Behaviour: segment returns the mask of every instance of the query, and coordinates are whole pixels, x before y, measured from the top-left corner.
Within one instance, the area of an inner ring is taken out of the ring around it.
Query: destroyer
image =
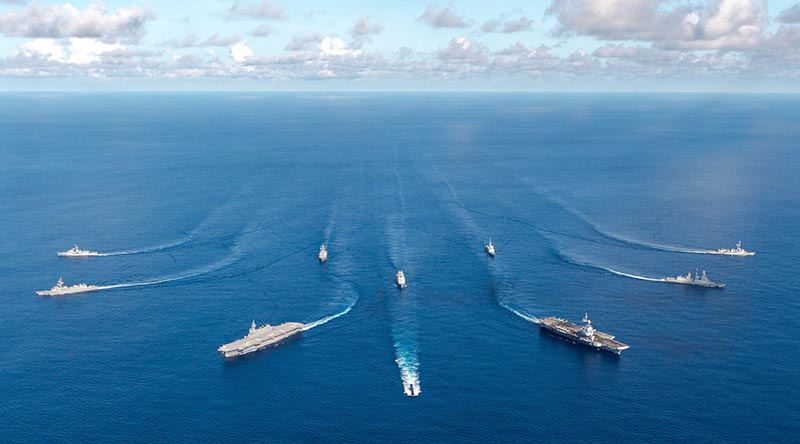
[[[696,271],[694,275],[689,271],[685,276],[669,277],[664,279],[665,282],[678,284],[700,286],[710,288],[724,288],[726,284],[714,282],[708,279],[705,269],[701,275]]]
[[[65,251],[61,252],[57,252],[57,256],[68,257],[77,257],[96,256],[100,256],[101,254],[97,252],[93,251],[85,250],[80,249],[76,244],[75,246]]]
[[[48,290],[40,291],[36,291],[36,294],[40,296],[52,296],[72,294],[88,292],[100,290],[103,288],[93,285],[89,285],[82,283],[70,286],[66,286],[61,278],[59,278],[55,286]]]
[[[267,347],[276,346],[302,333],[305,324],[293,322],[287,322],[274,327],[266,323],[258,328],[253,320],[249,332],[245,337],[219,347],[218,350],[225,358],[235,357],[257,351]]]
[[[740,241],[736,244],[736,248],[732,249],[726,249],[722,248],[715,251],[714,254],[736,256],[751,256],[755,255],[755,252],[747,251],[741,247],[742,242]]]
[[[324,262],[327,260],[328,256],[327,250],[325,245],[323,244],[322,244],[319,249],[318,258],[320,262]]]
[[[400,289],[402,289],[406,287],[406,281],[404,273],[401,269],[396,272],[396,283]]]
[[[581,326],[560,318],[552,317],[539,318],[539,325],[546,330],[567,339],[583,345],[601,350],[609,351],[618,355],[623,351],[629,348],[629,346],[614,339],[615,337],[606,333],[595,330],[592,325],[586,312],[582,321],[583,325]]]
[[[488,244],[485,245],[485,249],[488,254],[492,257],[495,257],[496,252],[495,251],[494,245],[493,245],[490,237]]]

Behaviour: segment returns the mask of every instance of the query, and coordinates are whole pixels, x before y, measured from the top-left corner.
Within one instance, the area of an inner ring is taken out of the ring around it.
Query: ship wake
[[[630,246],[640,248],[669,252],[689,254],[721,254],[717,251],[708,249],[695,248],[644,241],[619,234],[605,229],[598,224],[582,212],[575,208],[569,203],[547,191],[537,188],[536,193],[582,221],[596,233],[601,236],[609,240]],[[642,277],[634,277],[638,279]]]

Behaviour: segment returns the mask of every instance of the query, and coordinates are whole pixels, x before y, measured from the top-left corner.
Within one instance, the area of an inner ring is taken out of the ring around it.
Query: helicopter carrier
[[[254,320],[247,335],[242,338],[227,344],[220,346],[217,350],[226,358],[230,358],[254,352],[269,347],[278,345],[301,334],[303,330],[304,324],[295,322],[288,322],[275,326],[267,324],[257,327]]]

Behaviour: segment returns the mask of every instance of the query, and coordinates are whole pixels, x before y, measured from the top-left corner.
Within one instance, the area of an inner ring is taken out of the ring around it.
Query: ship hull
[[[718,283],[707,283],[686,281],[682,281],[666,278],[665,282],[673,284],[692,286],[704,288],[724,288],[726,284]]]
[[[101,288],[88,288],[84,289],[74,290],[61,291],[55,292],[50,290],[46,291],[36,291],[36,294],[40,296],[57,296],[77,294],[98,291],[103,289]]]

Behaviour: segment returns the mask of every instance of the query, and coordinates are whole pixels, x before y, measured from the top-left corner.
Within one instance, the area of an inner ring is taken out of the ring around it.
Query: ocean
[[[617,94],[329,93],[4,93],[0,95],[0,278],[0,443],[66,442],[473,443],[647,442],[652,443],[797,443],[800,439],[800,359],[797,330],[800,313],[800,97],[775,95]],[[216,347],[245,335],[252,320],[259,324],[293,321],[312,325],[299,340],[233,360],[221,358]],[[578,322],[587,311],[596,327],[631,346],[619,356],[575,345],[540,331],[536,316],[557,316]],[[672,285],[658,280],[698,269],[728,286],[721,290]],[[109,287],[103,291],[56,297],[38,297],[61,276],[68,285],[82,282]],[[704,253],[739,242],[756,256],[732,257]],[[86,258],[56,257],[74,244],[109,255]],[[409,286],[400,293],[393,283],[395,270],[404,269]],[[321,265],[315,256],[321,242],[328,246],[329,260]],[[493,260],[482,250],[490,236],[498,252]],[[403,394],[408,383],[419,387],[419,397]]]

